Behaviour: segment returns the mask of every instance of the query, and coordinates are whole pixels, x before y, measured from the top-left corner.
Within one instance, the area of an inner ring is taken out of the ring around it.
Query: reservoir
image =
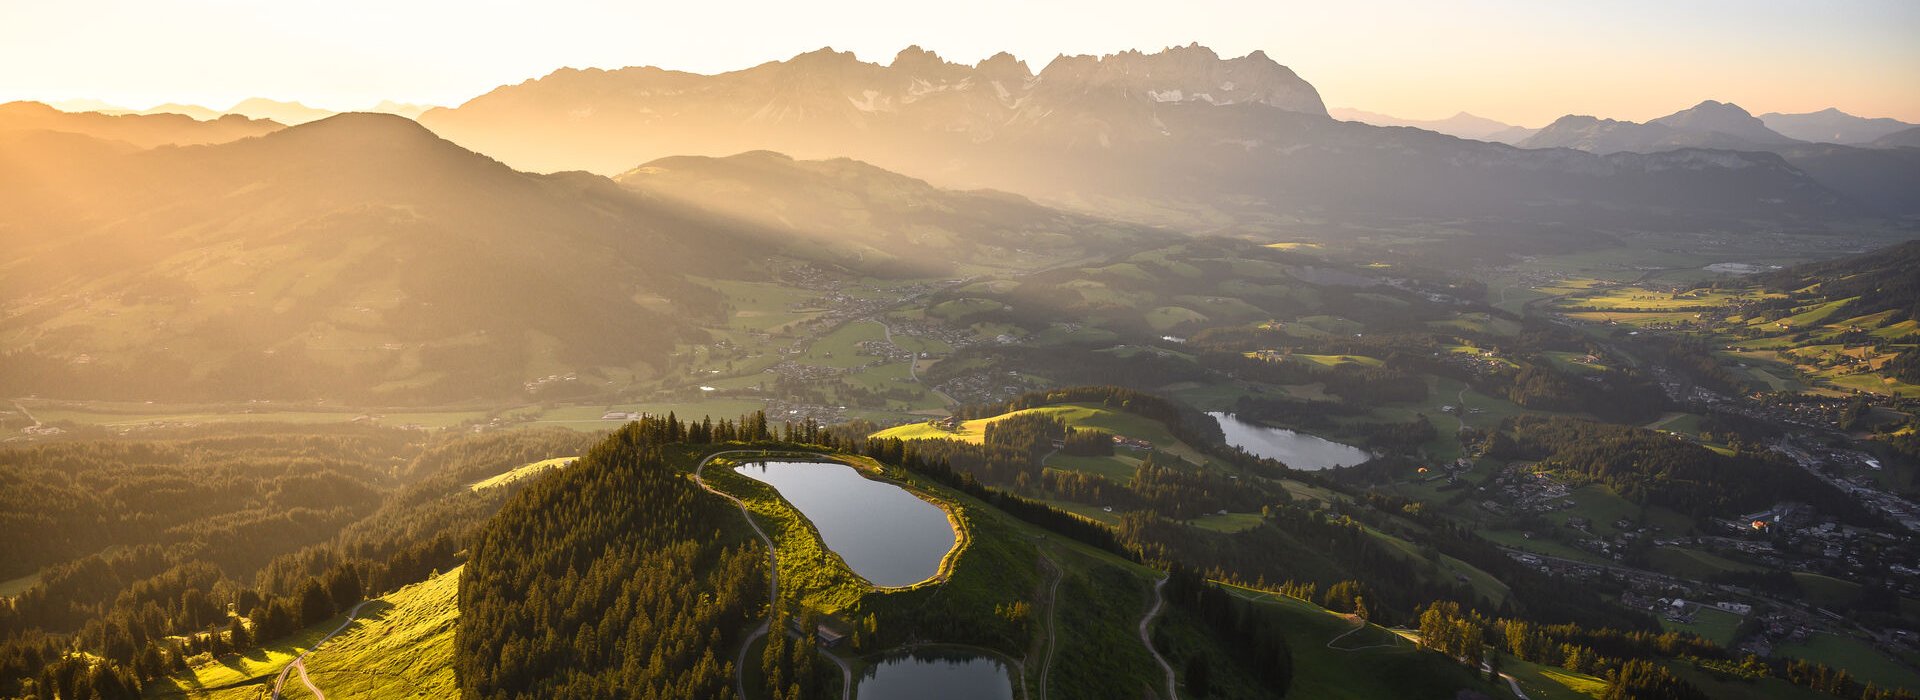
[[[1373,459],[1371,454],[1358,448],[1290,430],[1265,426],[1243,421],[1230,414],[1222,412],[1209,412],[1222,428],[1227,443],[1256,456],[1278,460],[1297,470],[1319,470],[1342,466],[1353,466]]]
[[[1012,679],[1005,666],[999,661],[986,656],[922,649],[904,654],[886,657],[872,666],[856,682],[856,696],[862,700],[1013,700]]]
[[[942,559],[956,544],[957,536],[944,510],[893,484],[868,479],[852,466],[837,463],[769,461],[748,464],[735,468],[738,473],[770,485],[815,525],[826,547],[838,554],[854,572],[878,587],[908,586],[936,576]]]

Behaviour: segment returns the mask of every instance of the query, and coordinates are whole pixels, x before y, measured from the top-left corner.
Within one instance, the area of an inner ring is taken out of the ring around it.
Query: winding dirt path
[[[1152,621],[1159,615],[1164,604],[1162,590],[1168,579],[1164,574],[1153,586],[1154,602],[1139,624],[1139,633],[1141,640],[1165,674],[1167,696],[1168,700],[1178,700],[1176,689],[1176,675],[1171,665],[1153,646],[1149,632]]]
[[[284,667],[275,679],[272,696],[273,700],[280,700],[284,685],[290,673],[297,670],[303,685],[320,700],[325,700],[326,695],[308,678],[304,664],[305,658],[317,652],[321,646],[351,625],[360,609],[373,600],[368,598],[349,609],[345,620],[337,627]]]
[[[24,417],[36,427],[42,425],[33,414],[18,401],[14,401],[13,406],[24,415]]]
[[[298,659],[293,664],[297,671],[303,685],[319,700],[326,700],[326,696],[311,680],[308,675],[303,659]]]
[[[1456,399],[1457,401],[1456,406],[1457,412],[1454,416],[1458,424],[1457,432],[1464,432],[1466,428],[1464,417],[1467,411],[1465,403],[1464,394],[1468,389],[1464,387],[1457,394]]]
[[[703,489],[726,499],[738,507],[746,521],[767,548],[769,557],[769,617],[758,625],[743,642],[737,657],[735,679],[736,693],[741,700],[746,700],[748,696],[745,690],[744,677],[748,651],[756,640],[769,633],[773,612],[778,605],[778,565],[777,552],[771,539],[753,517],[743,501],[731,495],[712,487],[705,482],[702,474],[705,467],[715,459],[725,456],[742,454],[768,456],[768,450],[729,450],[708,454],[696,467],[693,474],[694,481]],[[851,700],[853,689],[852,667],[844,660],[829,652],[821,654],[840,668],[843,679],[843,689],[842,700]]]
[[[1039,549],[1040,555],[1053,574],[1053,580],[1049,587],[1047,598],[1048,615],[1046,628],[1047,634],[1046,650],[1042,658],[1041,672],[1039,682],[1041,700],[1045,700],[1048,696],[1049,676],[1057,645],[1056,621],[1057,615],[1058,589],[1064,578],[1064,569],[1043,549]]]
[[[1376,644],[1354,647],[1335,646],[1340,640],[1366,630],[1370,624],[1366,619],[1356,619],[1357,623],[1355,627],[1330,639],[1326,644],[1326,648],[1337,651],[1352,652],[1375,649],[1400,647],[1402,639],[1397,635],[1392,636],[1395,641],[1380,644]]]
[[[1523,691],[1514,676],[1503,672],[1498,675],[1509,684],[1511,690],[1518,700],[1530,700],[1529,696]],[[1487,662],[1482,662],[1480,669],[1482,673],[1490,672],[1491,668]]]

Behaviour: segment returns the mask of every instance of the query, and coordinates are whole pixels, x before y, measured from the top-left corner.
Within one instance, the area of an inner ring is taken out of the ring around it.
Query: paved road
[[[753,642],[769,632],[772,614],[778,603],[778,566],[777,553],[771,539],[760,526],[740,499],[709,486],[704,480],[702,474],[705,467],[714,459],[729,455],[743,454],[752,455],[767,455],[767,450],[732,450],[713,453],[702,459],[693,473],[694,480],[702,489],[725,498],[736,505],[749,525],[767,548],[769,556],[769,618],[761,622],[743,642],[736,661],[736,693],[741,700],[746,700],[744,677],[748,652]],[[851,666],[844,660],[829,652],[822,655],[840,667],[843,678],[843,691],[842,700],[852,700],[853,679]]]
[[[1161,592],[1168,578],[1163,575],[1153,586],[1154,602],[1139,624],[1140,639],[1165,673],[1167,685],[1166,690],[1168,700],[1178,700],[1176,689],[1176,675],[1171,665],[1153,646],[1149,632],[1152,621],[1160,612],[1165,601]]]
[[[917,367],[918,353],[909,353],[909,368],[911,382],[921,383],[917,376]],[[868,319],[883,326],[886,341],[897,349],[905,350],[893,342],[893,333],[889,324],[878,320]],[[927,386],[929,390],[941,397],[951,405],[958,405],[960,402],[945,392],[935,387]]]
[[[315,653],[325,643],[351,625],[361,607],[373,601],[369,599],[356,604],[347,613],[346,619],[337,627],[284,667],[275,680],[272,695],[273,700],[280,700],[285,682],[291,671],[298,670],[302,681],[310,691],[321,700],[325,699],[324,693],[308,679],[303,662],[310,655]]]

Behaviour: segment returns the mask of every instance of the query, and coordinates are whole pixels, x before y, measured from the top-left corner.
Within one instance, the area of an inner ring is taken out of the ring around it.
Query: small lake
[[[770,485],[814,524],[827,547],[842,557],[853,571],[879,587],[907,586],[934,577],[944,556],[956,545],[957,537],[944,510],[895,485],[869,479],[850,466],[839,463],[767,461],[736,467],[738,473]]]
[[[1372,459],[1373,455],[1358,448],[1287,429],[1269,427],[1243,421],[1230,414],[1222,412],[1209,412],[1222,428],[1227,443],[1254,455],[1278,460],[1297,470],[1319,470],[1342,466],[1353,466]]]
[[[1014,694],[1011,677],[1005,665],[991,657],[927,650],[918,650],[904,654],[887,657],[874,664],[856,682],[856,696],[862,700],[1013,700]]]

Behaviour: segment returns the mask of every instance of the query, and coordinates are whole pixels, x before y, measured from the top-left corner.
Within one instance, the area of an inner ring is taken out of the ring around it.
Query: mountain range
[[[1891,147],[1862,147],[1801,141],[1779,133],[1737,105],[1709,100],[1689,109],[1643,123],[1571,115],[1561,118],[1519,144],[1527,148],[1568,148],[1602,154],[1671,152],[1681,149],[1717,149],[1729,151],[1774,153],[1825,187],[1842,195],[1850,205],[1883,215],[1908,216],[1920,214],[1920,151]],[[1898,133],[1880,138],[1896,139]]]
[[[1380,113],[1348,108],[1331,108],[1328,113],[1336,119],[1386,127],[1412,127],[1466,139],[1515,144],[1534,134],[1539,130],[1506,123],[1462,112],[1441,120],[1421,120],[1405,119]]]
[[[1920,148],[1920,127],[1912,127],[1880,137],[1871,142],[1872,146],[1878,148]]]
[[[145,109],[133,109],[94,99],[65,100],[49,103],[55,108],[68,112],[95,112],[108,115],[155,115],[170,114],[187,116],[197,120],[210,121],[229,115],[236,115],[258,119],[268,119],[286,125],[300,124],[328,117],[341,112],[306,105],[296,101],[283,101],[256,97],[243,100],[224,110],[220,110],[194,104],[166,103]],[[414,119],[433,106],[383,100],[378,103],[359,111],[392,114]]]
[[[697,323],[717,312],[720,298],[693,278],[763,277],[773,256],[856,268],[868,274],[953,273],[955,265],[1018,266],[1012,259],[1049,260],[1087,255],[1098,245],[1158,234],[1047,209],[1009,194],[951,192],[850,160],[812,164],[765,152],[722,159],[681,158],[655,162],[613,180],[585,173],[527,174],[455,145],[402,117],[354,112],[223,144],[145,149],[67,131],[18,131],[0,146],[0,351],[8,354],[0,382],[12,393],[135,398],[165,394],[212,399],[347,397],[384,404],[525,396],[524,381],[571,372],[592,383],[655,376],[677,343],[704,341]],[[100,120],[159,120],[93,115]]]
[[[283,127],[279,122],[228,115],[205,121],[178,114],[135,115],[131,114],[113,115],[94,112],[64,112],[39,102],[12,102],[0,105],[0,136],[33,132],[64,132],[124,143],[137,148],[148,148],[156,146],[220,143],[273,132]]]
[[[1768,127],[1779,134],[1803,141],[1855,145],[1876,145],[1875,141],[1900,131],[1913,129],[1918,126],[1888,118],[1869,118],[1854,116],[1832,107],[1818,112],[1796,114],[1768,113],[1758,117]]]
[[[1709,100],[1688,109],[1643,123],[1574,115],[1563,116],[1518,144],[1527,148],[1571,148],[1597,153],[1635,152],[1647,153],[1685,148],[1701,148],[1739,150],[1765,150],[1798,142],[1771,129],[1764,123],[1736,105]]]
[[[420,121],[448,139],[533,172],[581,169],[611,174],[660,157],[773,150],[805,158],[851,157],[948,187],[1001,189],[1034,197],[1047,204],[1147,223],[1202,230],[1278,231],[1339,217],[1347,221],[1413,216],[1486,218],[1576,226],[1697,227],[1704,220],[1830,218],[1870,213],[1773,154],[1718,152],[1592,155],[1562,150],[1525,150],[1414,129],[1389,129],[1331,119],[1312,85],[1262,53],[1226,59],[1198,45],[1147,53],[1057,57],[1038,72],[1005,53],[969,67],[912,47],[884,66],[826,49],[729,73],[703,75],[652,68],[561,70],[544,77],[494,90],[457,107],[429,110]]]
[[[821,260],[882,274],[954,275],[957,264],[1002,268],[1037,257],[1076,258],[1152,235],[1141,227],[1116,224],[1043,207],[1019,196],[993,191],[953,191],[848,158],[804,162],[776,152],[758,151],[726,157],[678,156],[655,160],[614,178],[632,191],[654,199],[684,204],[729,220],[736,229],[754,231],[774,250],[786,255]]]

